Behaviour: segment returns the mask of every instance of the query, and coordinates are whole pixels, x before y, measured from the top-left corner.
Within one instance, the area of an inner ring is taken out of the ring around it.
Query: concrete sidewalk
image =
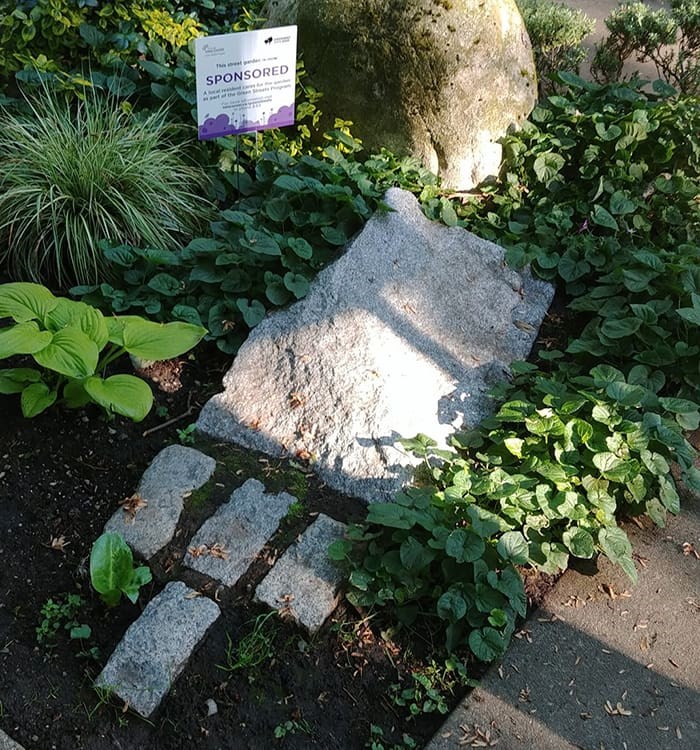
[[[587,750],[662,750],[700,747],[700,498],[685,495],[681,516],[671,519],[666,529],[627,527],[635,552],[640,581],[633,587],[623,572],[602,558],[594,575],[569,570],[525,624],[501,663],[490,669],[480,685],[456,708],[428,746],[428,750],[495,746],[502,750],[559,750],[566,747]]]

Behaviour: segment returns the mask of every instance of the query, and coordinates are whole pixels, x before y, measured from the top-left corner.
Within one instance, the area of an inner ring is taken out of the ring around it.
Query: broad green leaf
[[[602,334],[607,337],[613,339],[618,339],[630,336],[637,332],[642,324],[642,321],[636,317],[628,317],[630,318],[608,319],[603,322],[600,329]]]
[[[104,533],[94,542],[90,556],[90,573],[92,585],[108,606],[115,606],[119,601],[123,587],[129,584],[132,579],[133,556],[131,550],[122,537],[116,533]]]
[[[373,503],[368,506],[367,521],[368,523],[400,529],[409,529],[414,525],[416,516],[415,512],[411,509],[392,503]]]
[[[595,454],[592,459],[593,463],[605,478],[615,481],[626,481],[630,472],[629,463],[610,452],[601,452]]]
[[[514,567],[510,566],[500,572],[500,574],[495,571],[490,571],[487,575],[487,579],[491,586],[505,595],[514,611],[524,617],[527,615],[527,599],[522,578]]]
[[[466,511],[471,521],[471,527],[474,532],[485,539],[489,538],[499,531],[507,531],[509,527],[506,521],[497,515],[476,505],[472,504],[467,507]]]
[[[83,386],[88,395],[97,403],[111,413],[116,413],[129,418],[136,422],[142,421],[149,412],[153,403],[153,395],[149,385],[139,378],[128,374],[112,375],[104,380],[98,376],[89,377],[84,381]]]
[[[158,361],[171,359],[179,356],[194,347],[206,333],[206,329],[187,323],[177,321],[168,323],[159,323],[145,320],[136,316],[123,316],[107,320],[110,333],[110,341],[121,345],[128,353],[141,359]]]
[[[324,238],[330,245],[341,246],[347,243],[348,238],[345,232],[341,229],[336,227],[325,226],[321,228],[321,233]]]
[[[472,562],[482,557],[485,550],[485,544],[483,539],[478,534],[471,530],[459,528],[452,531],[448,536],[445,542],[445,553],[459,562]]]
[[[240,239],[240,244],[250,250],[258,254],[264,255],[277,256],[281,256],[281,249],[279,243],[271,236],[267,233],[248,228],[245,233],[245,236]]]
[[[647,397],[649,392],[646,388],[637,385],[633,385],[623,382],[615,382],[608,385],[605,390],[608,396],[624,406],[639,406]]]
[[[33,354],[35,361],[41,366],[72,378],[84,378],[94,373],[98,363],[99,351],[95,342],[79,329],[67,328],[56,332],[53,336],[51,342],[43,349]]]
[[[618,224],[614,217],[611,215],[609,211],[599,204],[596,204],[591,214],[591,219],[596,225],[617,231],[619,228]]]
[[[486,627],[479,630],[474,630],[470,633],[468,641],[470,649],[476,658],[484,662],[491,662],[503,655],[508,645],[509,639],[498,631],[490,627]]]
[[[562,541],[574,557],[587,559],[592,558],[595,553],[595,543],[593,538],[587,530],[577,527],[572,527],[564,532],[562,536]]]
[[[677,314],[685,320],[695,325],[700,326],[700,307],[695,307],[691,308],[680,308],[676,310]]]
[[[292,292],[297,299],[302,299],[308,292],[310,284],[307,278],[303,275],[289,272],[284,275],[284,284],[287,289]]]
[[[404,540],[400,547],[400,558],[403,565],[406,569],[418,572],[428,567],[434,558],[436,553],[431,549],[423,545],[414,536],[410,536]]]
[[[63,398],[66,404],[70,408],[80,408],[92,402],[92,399],[85,390],[84,385],[84,380],[69,380],[64,387],[63,392]]]
[[[313,254],[313,248],[304,238],[292,238],[287,241],[289,246],[298,257],[307,260],[311,258]]]
[[[0,370],[0,394],[7,395],[21,393],[27,385],[40,381],[41,377],[40,372],[31,368],[11,368]]]
[[[182,291],[182,285],[180,281],[170,274],[162,272],[152,277],[148,282],[147,286],[159,293],[165,296],[172,297],[179,295]]]
[[[43,322],[48,314],[56,305],[58,301],[49,290],[39,284],[24,282],[16,282],[14,283],[0,284],[0,319],[10,317],[19,323],[35,320]]]
[[[451,622],[455,622],[464,618],[467,612],[467,603],[462,595],[457,591],[450,589],[442,594],[438,600],[436,606],[437,613],[440,618]]]
[[[133,570],[131,579],[126,585],[122,587],[122,591],[132,603],[136,603],[139,595],[139,589],[143,586],[151,582],[152,578],[151,570],[146,566],[141,566]]]
[[[632,547],[627,536],[623,530],[615,526],[601,528],[598,534],[598,542],[604,554],[614,563],[620,565],[634,583],[637,581],[637,574],[632,555]]]
[[[660,499],[664,506],[673,514],[678,514],[680,510],[680,500],[674,481],[665,476],[659,476],[658,480],[660,492],[659,493]]]
[[[50,330],[55,331],[70,327],[79,329],[94,341],[99,351],[103,349],[108,340],[108,329],[103,314],[93,307],[84,303],[63,298],[59,298],[58,303],[46,317],[46,325]]]
[[[650,518],[658,527],[663,528],[666,526],[667,510],[659,500],[658,498],[652,498],[646,502],[646,511]]]
[[[526,564],[529,559],[529,546],[523,535],[520,531],[508,531],[503,534],[499,540],[497,546],[497,550],[502,559],[506,560],[514,564]]]
[[[259,300],[255,299],[251,301],[245,298],[241,298],[236,301],[236,305],[240,311],[246,324],[249,328],[253,328],[259,324],[264,319],[266,311],[264,306]]]
[[[667,476],[670,472],[669,464],[663,456],[657,453],[647,450],[642,450],[640,453],[640,458],[648,470],[653,474],[659,476]]]
[[[534,172],[538,180],[545,183],[551,181],[561,170],[565,163],[565,159],[560,155],[551,151],[547,151],[536,158],[533,165]]]
[[[594,385],[597,387],[604,387],[611,383],[624,382],[625,378],[623,373],[617,368],[607,365],[599,365],[592,368],[590,373],[593,378]]]
[[[611,195],[610,202],[610,213],[617,215],[622,215],[630,213],[636,209],[636,203],[632,200],[622,191],[617,190]]]
[[[43,349],[51,343],[54,335],[49,331],[41,331],[34,320],[16,324],[6,328],[0,329],[0,360],[9,357],[19,354],[33,354]]]
[[[42,412],[50,406],[56,401],[57,395],[54,390],[50,390],[48,386],[42,382],[35,382],[25,387],[21,394],[20,400],[21,408],[24,417],[31,418]]]

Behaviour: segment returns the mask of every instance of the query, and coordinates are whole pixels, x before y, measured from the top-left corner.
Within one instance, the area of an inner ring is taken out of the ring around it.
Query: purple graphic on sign
[[[252,121],[244,118],[240,123],[236,119],[233,123],[227,114],[221,114],[214,118],[207,118],[199,129],[199,140],[206,140],[260,130],[267,128],[275,128],[288,126],[294,124],[295,109],[293,105],[279,107],[278,112],[271,113],[267,119],[262,121]]]

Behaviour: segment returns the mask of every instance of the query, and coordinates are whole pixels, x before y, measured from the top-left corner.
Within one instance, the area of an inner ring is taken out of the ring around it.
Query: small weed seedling
[[[312,728],[308,721],[302,719],[300,720],[288,720],[277,725],[274,730],[274,735],[276,739],[282,739],[291,734],[303,733],[307,735],[311,736],[312,732]]]
[[[225,665],[218,665],[218,668],[228,672],[232,672],[242,669],[250,670],[271,659],[274,654],[273,645],[277,635],[275,623],[270,620],[277,613],[273,611],[255,618],[252,631],[241,639],[237,646],[234,646],[231,636],[227,634],[226,661]]]
[[[191,423],[184,428],[176,430],[178,438],[181,444],[186,445],[193,445],[195,441],[195,437],[194,435],[196,428],[196,423]]]
[[[76,617],[86,602],[77,594],[68,594],[63,598],[58,596],[56,600],[49,598],[41,608],[41,623],[36,629],[37,642],[49,648],[55,646],[60,630],[68,630],[72,639],[87,640],[91,635],[91,629],[88,625],[79,623]]]
[[[412,750],[417,747],[415,740],[407,734],[403,734],[401,744],[395,743],[389,746],[385,744],[384,732],[380,726],[372,724],[370,728],[370,737],[364,746],[370,750]]]

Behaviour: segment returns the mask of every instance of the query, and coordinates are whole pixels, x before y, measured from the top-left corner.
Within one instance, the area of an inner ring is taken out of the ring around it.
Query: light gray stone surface
[[[256,589],[256,599],[275,609],[283,611],[312,633],[316,632],[336,607],[339,597],[338,592],[343,575],[328,557],[327,550],[330,544],[343,536],[346,525],[320,513],[316,520],[308,527],[294,544],[289,547]]]
[[[266,543],[278,528],[281,520],[286,514],[290,505],[297,499],[288,493],[266,494],[264,485],[256,479],[249,479],[231,494],[231,499],[203,524],[190,543],[184,561],[185,565],[217,580],[228,586],[233,586],[246,571]],[[223,557],[205,554],[194,555],[189,551],[204,546],[208,548],[219,544],[225,553]]]
[[[271,27],[298,24],[299,42],[310,81],[324,93],[324,110],[354,121],[352,130],[370,151],[385,147],[399,154],[411,153],[442,178],[443,185],[464,189],[499,171],[501,148],[497,140],[505,135],[509,125],[523,122],[536,102],[536,75],[530,42],[514,0],[404,0],[400,3],[383,0],[270,0],[263,13]]]
[[[24,750],[24,748],[16,742],[1,730],[0,731],[0,750]]]
[[[97,686],[112,690],[134,710],[145,717],[149,717],[159,705],[185,666],[193,651],[220,614],[219,606],[208,598],[199,595],[180,581],[167,584],[161,593],[148,604],[139,618],[128,629],[96,681]]]
[[[192,448],[179,445],[171,445],[160,451],[143,475],[136,492],[148,504],[137,511],[133,517],[120,508],[105,525],[105,531],[120,533],[134,551],[145,559],[149,559],[167,544],[173,537],[183,508],[185,495],[207,482],[214,472],[216,464],[214,459]]]
[[[414,196],[393,188],[385,198],[394,211],[373,217],[341,257],[317,276],[307,297],[286,310],[272,314],[253,330],[224,379],[224,391],[206,403],[197,424],[200,431],[274,455],[308,453],[320,478],[336,489],[369,501],[390,500],[411,477],[415,460],[395,444],[397,439],[423,433],[443,442],[456,426],[477,424],[493,408],[487,392],[493,382],[502,378],[509,362],[527,357],[553,295],[552,286],[505,267],[503,249],[460,228],[450,228],[426,220]]]

